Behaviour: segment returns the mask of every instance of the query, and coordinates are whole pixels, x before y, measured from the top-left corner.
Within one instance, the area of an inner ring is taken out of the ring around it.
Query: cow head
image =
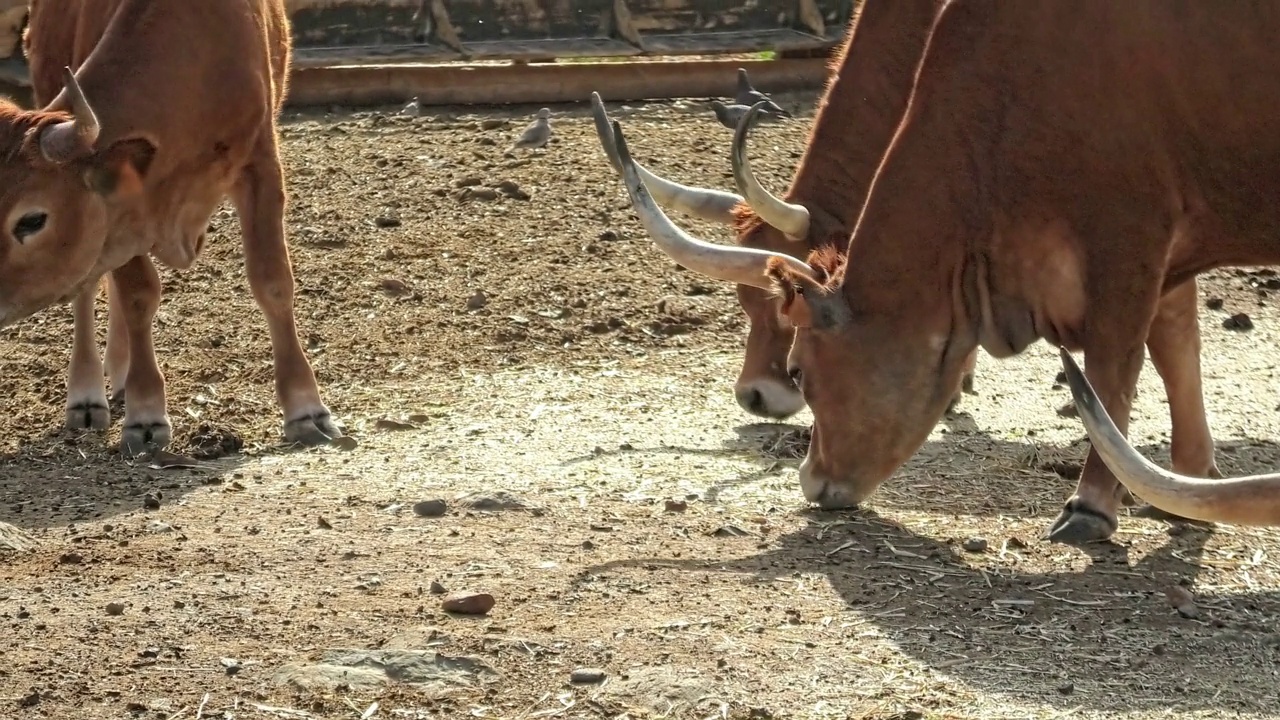
[[[0,252],[0,328],[51,305],[70,299],[103,272],[102,257],[108,233],[108,200],[131,193],[140,187],[140,178],[149,155],[140,160],[131,143],[115,144],[104,152],[98,146],[100,127],[96,113],[69,68],[65,73],[64,101],[70,112],[24,111],[10,104],[0,104]]]
[[[714,277],[737,282],[738,302],[750,321],[745,355],[734,393],[741,407],[755,415],[777,419],[786,418],[804,408],[804,398],[786,371],[786,360],[794,333],[768,286],[757,272],[752,282],[741,282],[719,270],[720,258],[733,257],[732,248],[713,246],[678,232],[654,236],[659,248],[681,265]],[[759,103],[742,117],[735,132],[731,158],[738,194],[681,185],[657,176],[633,161],[631,167],[649,193],[658,203],[710,221],[735,226],[739,249],[784,252],[808,242],[811,232],[810,213],[805,207],[779,199],[762,187],[753,174],[746,154],[746,139],[764,103]],[[616,147],[615,135],[598,93],[591,94],[598,137],[616,171],[625,172]]]
[[[809,255],[807,269],[797,267],[793,258],[774,257],[765,269],[782,301],[783,312],[796,329],[788,367],[814,415],[809,451],[800,468],[799,477],[805,499],[830,509],[854,507],[870,495],[920,447],[954,398],[961,377],[971,365],[978,334],[949,302],[930,307],[891,308],[878,306],[844,283],[847,258],[826,247]]]

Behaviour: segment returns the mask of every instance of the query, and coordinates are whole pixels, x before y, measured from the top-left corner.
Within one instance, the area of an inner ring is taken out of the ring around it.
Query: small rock
[[[334,528],[329,521],[325,517],[321,516],[317,516],[317,522],[320,529],[328,530],[332,530]]]
[[[1221,298],[1210,298],[1205,303],[1207,308],[1211,310],[1221,310],[1224,305],[1224,300]]]
[[[445,515],[447,511],[447,503],[441,499],[433,499],[415,503],[412,507],[414,514],[423,517],[439,517]]]
[[[397,217],[390,215],[381,215],[374,218],[374,224],[380,228],[388,228],[397,227],[402,224],[401,220]]]
[[[1176,585],[1170,587],[1165,590],[1165,594],[1171,606],[1183,617],[1189,619],[1197,619],[1200,615],[1197,607],[1194,602],[1194,597],[1189,591],[1182,587]]]
[[[119,616],[123,614],[125,610],[125,605],[117,602],[107,603],[105,610],[109,616]]]
[[[1231,316],[1223,321],[1223,327],[1230,330],[1247,331],[1253,329],[1253,324],[1251,319],[1246,313],[1238,313]]]
[[[68,552],[59,557],[59,562],[62,564],[79,564],[83,563],[83,556],[75,552]]]
[[[457,188],[465,188],[478,186],[482,183],[482,179],[474,176],[468,176],[458,180],[454,183]]]
[[[143,496],[143,508],[149,510],[158,510],[161,506],[161,502],[162,494],[158,492],[154,493],[148,493]]]
[[[344,436],[337,438],[332,441],[332,444],[339,449],[345,451],[350,451],[356,449],[359,443],[355,438],[349,435],[344,435]]]
[[[475,199],[486,201],[496,200],[498,196],[497,191],[490,188],[466,188],[458,194],[458,199],[463,201]]]
[[[491,495],[479,496],[467,501],[467,505],[474,510],[489,511],[500,511],[526,509],[527,505],[520,499],[504,491],[500,491]]]
[[[408,285],[402,280],[395,278],[383,278],[380,283],[381,288],[387,293],[395,295],[403,294],[409,290]]]
[[[1062,417],[1078,417],[1078,410],[1073,400],[1057,409],[1057,414]]]
[[[495,118],[489,118],[481,121],[480,126],[482,130],[492,130],[506,127],[510,124],[508,120]]]
[[[619,234],[615,231],[611,229],[606,229],[598,235],[598,240],[606,242],[613,242],[619,240]]]
[[[1067,382],[1067,377],[1065,371],[1059,371],[1055,378],[1055,384],[1061,385],[1065,385]]]
[[[480,615],[488,613],[495,605],[495,599],[491,594],[485,593],[463,592],[456,592],[446,596],[442,601],[442,609],[447,612],[472,615]]]
[[[606,672],[598,668],[576,668],[570,674],[570,682],[577,684],[590,684],[602,682],[606,676]]]
[[[1065,695],[1071,695],[1074,691],[1074,684],[1071,682],[1065,682],[1060,684],[1057,689],[1060,694]]]
[[[429,590],[431,594],[440,595],[446,593],[446,588],[439,582],[434,580],[430,583]]]
[[[496,189],[504,195],[513,199],[522,200],[529,200],[531,196],[523,190],[513,181],[504,179],[496,185]]]
[[[688,504],[686,501],[680,500],[675,500],[667,499],[664,504],[664,508],[665,512],[674,513],[683,512],[687,510]]]
[[[973,537],[963,540],[962,547],[965,551],[975,553],[985,552],[988,548],[988,542],[985,538],[977,537]]]
[[[478,310],[486,306],[488,301],[486,294],[482,291],[477,291],[467,299],[466,306],[468,310]]]

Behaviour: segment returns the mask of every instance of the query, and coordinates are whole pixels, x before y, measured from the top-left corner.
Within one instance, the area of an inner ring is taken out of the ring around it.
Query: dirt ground
[[[119,434],[69,436],[60,431],[71,318],[54,308],[0,333],[0,521],[18,529],[0,555],[0,718],[728,718],[1263,717],[1280,708],[1280,531],[1227,527],[1204,528],[1125,517],[1114,543],[1083,550],[1046,543],[1041,536],[1071,490],[1086,448],[1078,420],[1055,412],[1068,400],[1055,351],[1042,343],[1010,361],[979,360],[978,392],[860,512],[806,510],[795,477],[796,460],[767,450],[810,418],[760,424],[736,406],[731,391],[746,326],[730,288],[679,271],[648,243],[597,143],[586,105],[554,108],[557,139],[546,151],[503,153],[535,108],[430,110],[418,119],[382,112],[289,114],[282,133],[292,196],[288,222],[299,289],[297,314],[327,400],[358,446],[297,450],[282,447],[265,326],[246,287],[234,217],[222,211],[204,258],[189,273],[164,272],[165,297],[155,329],[179,451],[201,458],[201,467],[161,469],[125,460],[113,449]],[[1228,270],[1202,279],[1205,386],[1222,469],[1229,474],[1280,468],[1279,310],[1270,298],[1276,277]],[[716,125],[703,101],[610,106],[642,162],[681,181],[730,189],[729,131]],[[781,192],[802,148],[814,96],[783,97],[800,119],[755,133],[756,170]],[[1149,363],[1141,384],[1131,436],[1160,462],[1167,462],[1168,409]],[[491,593],[497,603],[479,617],[442,611],[442,591]],[[728,240],[728,230],[676,218],[701,236]],[[415,503],[444,500],[444,516],[419,517]],[[1222,326],[1237,311],[1252,316],[1248,332]]]

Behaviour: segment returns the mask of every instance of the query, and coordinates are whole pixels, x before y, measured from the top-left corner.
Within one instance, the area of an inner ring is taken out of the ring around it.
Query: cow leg
[[[98,350],[96,332],[95,302],[100,282],[95,282],[86,287],[73,301],[74,330],[67,384],[67,397],[65,409],[65,425],[68,430],[104,430],[109,427],[110,418],[102,365]]]
[[[286,199],[282,173],[273,134],[265,131],[253,158],[233,188],[233,197],[241,224],[248,279],[255,298],[267,321],[273,351],[276,392],[285,417],[284,433],[287,440],[308,445],[322,444],[342,435],[321,399],[315,376],[298,339],[294,314],[294,280],[284,234],[283,216]]]
[[[1147,345],[1152,362],[1163,380],[1169,404],[1171,419],[1170,451],[1173,470],[1181,474],[1199,477],[1221,477],[1214,456],[1214,442],[1208,425],[1203,399],[1200,354],[1201,347],[1198,320],[1198,288],[1194,278],[1167,293],[1162,299],[1147,339]],[[1147,505],[1136,511],[1137,515],[1159,519],[1187,520]]]
[[[1150,278],[1137,274],[1108,273],[1106,268],[1117,266],[1117,260],[1099,252],[1100,257],[1090,257],[1090,263],[1095,270],[1085,321],[1088,330],[1084,343],[1086,375],[1120,432],[1127,435],[1133,396],[1144,358],[1144,340],[1148,336],[1160,298],[1160,275],[1152,273]],[[1075,492],[1051,526],[1047,539],[1075,545],[1107,540],[1118,527],[1117,517],[1119,506],[1128,493],[1091,447]],[[1100,242],[1094,248],[1117,244]]]
[[[108,328],[106,342],[106,373],[110,383],[110,399],[114,402],[124,398],[129,365],[129,341],[127,327],[122,309],[122,303],[116,282],[112,281],[108,283]]]
[[[128,342],[128,366],[125,385],[128,389],[121,440],[122,450],[129,456],[166,447],[171,439],[171,425],[167,415],[164,378],[155,357],[152,330],[161,295],[160,278],[149,256],[137,256],[113,272],[111,284],[115,289],[118,306],[112,309],[122,315]]]

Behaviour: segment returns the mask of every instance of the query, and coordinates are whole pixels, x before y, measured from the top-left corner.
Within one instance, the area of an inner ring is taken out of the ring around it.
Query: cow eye
[[[47,219],[47,213],[40,211],[35,211],[25,214],[19,218],[12,229],[12,233],[15,239],[21,244],[25,239],[41,231],[45,226]]]

